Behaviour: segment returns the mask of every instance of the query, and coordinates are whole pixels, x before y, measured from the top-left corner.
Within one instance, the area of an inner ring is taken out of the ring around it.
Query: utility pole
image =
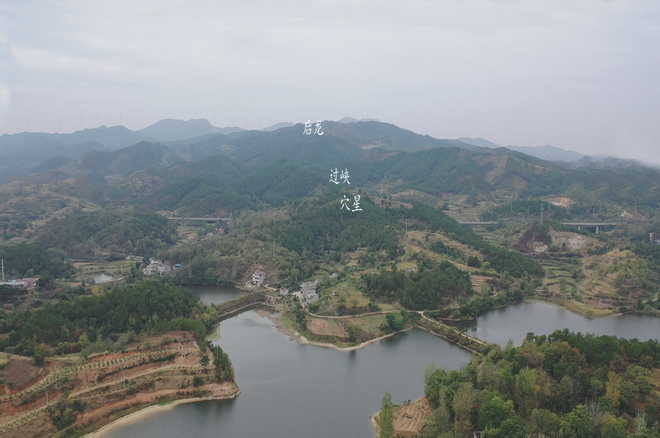
[[[124,383],[123,381],[124,385],[124,389],[126,389],[126,383],[125,370],[123,371],[123,375],[124,379],[123,377]]]
[[[47,408],[49,405],[49,395],[48,391],[46,391],[47,399]]]
[[[408,231],[407,222],[407,218],[405,221],[406,230],[406,234]]]
[[[5,280],[4,267],[4,258],[2,258],[2,278],[3,282]]]
[[[544,222],[543,221],[543,204],[541,204],[540,220],[540,223]]]
[[[273,260],[275,257],[275,240],[273,237]]]

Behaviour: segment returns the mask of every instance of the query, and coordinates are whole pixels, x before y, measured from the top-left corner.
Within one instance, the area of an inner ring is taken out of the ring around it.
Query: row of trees
[[[484,357],[475,356],[461,371],[447,372],[430,367],[425,374],[425,394],[434,408],[432,418],[424,430],[424,437],[464,437],[475,430],[485,431],[484,437],[523,438],[530,436],[542,436],[550,438],[611,438],[660,436],[657,423],[660,413],[660,398],[652,389],[653,376],[652,372],[660,347],[657,341],[643,342],[619,339],[615,337],[586,335],[557,330],[550,336],[536,336],[530,333],[519,348],[509,344],[505,349],[495,348]]]

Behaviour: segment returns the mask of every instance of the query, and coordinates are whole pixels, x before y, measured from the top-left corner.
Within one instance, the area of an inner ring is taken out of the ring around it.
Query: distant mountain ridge
[[[464,143],[479,147],[494,148],[504,147],[507,149],[522,153],[545,160],[552,161],[574,162],[586,157],[586,155],[573,151],[567,150],[549,145],[532,147],[518,146],[508,145],[510,146],[501,146],[482,138],[478,138],[460,137],[458,140]]]
[[[359,120],[345,116],[338,121],[321,121],[323,135],[305,135],[305,127],[302,123],[294,124],[282,122],[260,130],[245,130],[235,127],[217,128],[205,119],[179,120],[165,119],[138,131],[132,131],[122,126],[102,127],[65,134],[25,133],[0,136],[0,181],[17,180],[22,175],[39,173],[60,163],[67,169],[59,169],[65,173],[83,171],[88,162],[77,160],[90,151],[97,151],[103,154],[93,154],[85,160],[95,156],[109,158],[105,153],[121,150],[145,142],[159,145],[167,149],[164,161],[154,155],[152,165],[144,155],[137,162],[149,167],[162,168],[163,163],[174,164],[176,160],[192,162],[219,155],[229,157],[254,171],[282,159],[288,159],[300,164],[309,165],[319,170],[340,159],[345,163],[354,160],[380,161],[397,152],[409,152],[438,148],[456,148],[467,150],[478,148],[496,149],[501,146],[482,138],[439,139],[426,135],[421,135],[394,125],[369,119]],[[604,160],[599,157],[590,157],[551,146],[529,147],[509,146],[505,149],[576,168],[627,168],[641,165],[632,161],[614,159]],[[111,167],[98,174],[102,178],[113,173],[124,174],[130,167],[128,161],[115,169]],[[39,166],[41,162],[52,157],[65,157],[73,161],[65,165],[64,159]]]

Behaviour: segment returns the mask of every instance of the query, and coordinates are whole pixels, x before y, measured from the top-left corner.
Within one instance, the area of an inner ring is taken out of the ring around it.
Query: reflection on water
[[[227,301],[245,294],[246,293],[232,286],[204,285],[194,285],[185,287],[197,293],[200,300],[206,304],[218,304]]]

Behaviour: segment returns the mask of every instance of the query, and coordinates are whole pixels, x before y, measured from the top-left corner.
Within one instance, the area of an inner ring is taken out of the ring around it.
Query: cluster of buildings
[[[169,261],[165,261],[150,259],[150,263],[143,271],[144,275],[151,276],[155,274],[162,275],[170,275],[177,268],[181,266],[180,264],[173,264]]]
[[[300,290],[293,293],[294,295],[298,296],[301,300],[304,299],[306,303],[310,304],[318,300],[319,298],[316,288],[318,284],[319,280],[312,281],[308,281],[300,284]],[[265,279],[265,271],[258,270],[253,273],[251,284],[255,286],[262,286]],[[285,296],[289,296],[289,288],[282,287],[279,291],[280,295]]]
[[[30,289],[35,287],[38,279],[36,278],[22,278],[20,279],[16,279],[9,281],[0,281],[0,286],[7,286],[21,288]]]

